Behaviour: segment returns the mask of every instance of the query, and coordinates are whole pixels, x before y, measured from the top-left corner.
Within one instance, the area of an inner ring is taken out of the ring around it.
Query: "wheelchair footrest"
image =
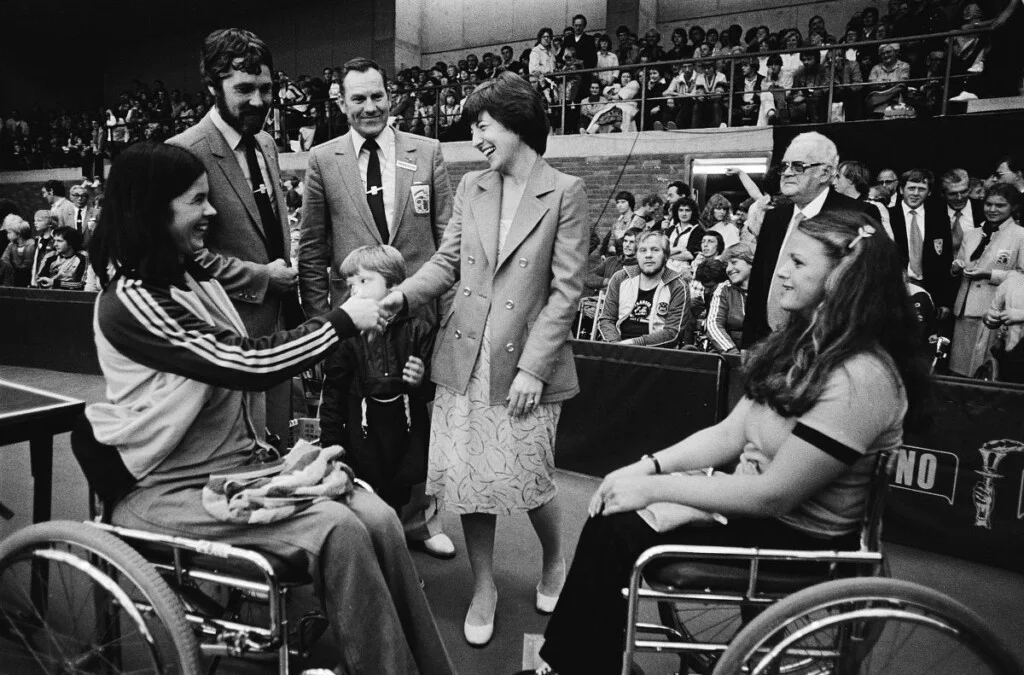
[[[293,622],[293,626],[290,631],[289,644],[291,650],[300,657],[307,658],[311,649],[327,630],[329,626],[327,618],[319,612],[310,612]]]

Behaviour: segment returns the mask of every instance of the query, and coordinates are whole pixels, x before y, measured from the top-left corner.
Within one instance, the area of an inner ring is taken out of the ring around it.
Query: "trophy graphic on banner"
[[[995,479],[1004,477],[998,472],[999,466],[1009,453],[1024,453],[1024,443],[1008,439],[1001,439],[987,442],[979,448],[982,462],[982,469],[974,471],[982,478],[975,485],[973,492],[973,499],[976,510],[975,526],[992,529],[991,518],[996,499]]]

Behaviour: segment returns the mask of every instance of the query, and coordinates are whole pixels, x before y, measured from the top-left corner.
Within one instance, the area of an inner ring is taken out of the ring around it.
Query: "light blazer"
[[[979,317],[984,315],[991,305],[999,286],[1011,271],[1024,272],[1024,229],[1012,218],[1008,218],[993,235],[987,247],[979,259],[973,262],[968,259],[979,243],[983,235],[981,226],[965,232],[963,241],[957,257],[969,266],[977,265],[979,269],[991,271],[991,279],[970,280],[965,277],[959,277],[959,289],[953,308],[954,316]]]
[[[414,275],[399,286],[412,310],[432,300],[457,282],[453,304],[443,317],[435,343],[432,370],[432,381],[464,395],[480,350],[485,322],[490,321],[490,405],[503,405],[518,368],[532,374],[545,382],[541,402],[562,401],[580,391],[571,349],[567,341],[582,290],[589,239],[588,203],[583,180],[557,172],[541,157],[532,170],[500,257],[497,253],[502,184],[499,174],[492,170],[470,172],[463,177],[456,192],[453,215],[437,253]]]
[[[313,148],[310,152],[305,180],[298,258],[301,297],[308,316],[321,316],[348,297],[346,280],[340,277],[339,266],[351,251],[361,246],[383,244],[369,208],[358,165],[358,158],[350,133]],[[395,211],[390,244],[402,253],[411,276],[437,251],[452,211],[452,192],[439,141],[395,131],[395,158],[401,163],[415,166],[415,171],[396,165],[395,192]],[[418,213],[410,196],[413,185],[424,185],[430,188],[429,213]]]
[[[210,187],[209,200],[218,213],[212,220],[206,239],[206,248],[196,256],[196,261],[224,287],[239,313],[250,336],[262,336],[281,329],[281,297],[268,294],[269,277],[266,265],[271,262],[267,249],[266,236],[250,183],[246,178],[234,154],[208,113],[201,121],[166,142],[191,151],[206,167]],[[281,187],[277,149],[270,134],[259,132],[256,137],[265,158],[277,205],[286,263],[290,255],[290,238],[284,194]]]
[[[49,207],[50,213],[57,218],[58,223],[57,227],[70,227],[75,230],[76,224],[75,219],[76,209],[72,203],[66,198],[62,198]]]

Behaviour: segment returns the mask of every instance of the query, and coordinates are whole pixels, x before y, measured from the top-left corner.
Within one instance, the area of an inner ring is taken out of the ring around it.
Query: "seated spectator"
[[[665,61],[672,61],[691,58],[693,53],[693,47],[687,44],[687,36],[684,28],[678,27],[674,29],[670,38],[673,46],[665,54]]]
[[[645,96],[644,130],[653,130],[656,122],[660,121],[661,111],[667,107],[667,101],[664,96],[670,82],[666,81],[658,68],[651,67],[639,72],[639,76],[644,80]]]
[[[601,245],[600,251],[602,255],[617,255],[621,250],[621,241],[627,230],[633,227],[644,229],[644,220],[642,216],[637,216],[634,212],[636,202],[635,197],[631,192],[621,191],[615,195],[615,205],[619,215],[607,233]]]
[[[769,92],[765,77],[758,73],[756,59],[751,58],[739,59],[740,74],[742,78],[737,87],[734,93],[732,126],[765,126],[772,123],[776,116],[775,101],[774,96]]]
[[[639,228],[629,228],[621,239],[620,254],[607,257],[589,272],[584,281],[585,295],[594,295],[607,287],[612,276],[625,267],[636,265],[637,236],[644,231]]]
[[[635,210],[634,222],[634,226],[638,225],[645,230],[653,230],[660,231],[662,222],[662,218],[664,211],[664,202],[659,194],[655,193],[649,193],[642,198],[640,207]]]
[[[862,162],[849,160],[839,163],[832,187],[839,193],[857,200],[869,202],[875,206],[879,212],[882,225],[889,237],[894,238],[888,210],[881,202],[870,199],[869,195],[870,189],[870,169]]]
[[[16,214],[10,214],[3,220],[3,230],[6,232],[8,243],[0,259],[0,286],[28,287],[31,283],[33,263],[36,245],[32,233],[32,226]]]
[[[721,353],[738,353],[742,338],[747,286],[755,252],[747,244],[739,243],[726,249],[721,259],[726,265],[726,275],[728,280],[717,285],[709,303],[706,324],[706,332],[714,348]]]
[[[779,124],[785,124],[789,122],[789,111],[787,99],[787,92],[788,88],[782,77],[782,59],[780,54],[772,54],[766,58],[766,72],[764,84],[772,95],[776,114],[775,121]]]
[[[601,94],[602,86],[600,82],[596,81],[592,81],[589,86],[589,96],[583,99],[581,103],[580,116],[580,125],[582,129],[587,128],[601,109],[603,109],[608,100]]]
[[[905,89],[904,82],[910,78],[910,65],[898,59],[900,47],[898,43],[886,43],[879,46],[878,51],[880,62],[872,68],[867,81],[874,85],[872,93],[867,96],[866,105],[873,116],[881,117],[886,107],[899,100],[900,96]]]
[[[706,334],[706,321],[708,314],[707,310],[715,290],[719,285],[727,280],[726,265],[723,261],[716,257],[704,261],[695,271],[693,280],[689,283],[691,302],[691,314],[698,334]]]
[[[34,215],[34,230],[36,234],[36,244],[33,261],[31,286],[35,287],[38,274],[46,258],[54,249],[53,232],[58,226],[58,218],[48,210],[37,210]]]
[[[780,80],[783,87],[788,90],[793,86],[793,82],[796,71],[803,65],[800,58],[803,45],[803,40],[799,31],[795,28],[789,30],[781,39],[780,49],[786,49],[790,51],[781,55],[782,66],[780,73]]]
[[[605,88],[603,92],[610,102],[597,113],[588,127],[581,129],[581,133],[605,133],[613,131],[637,131],[634,119],[638,111],[636,99],[640,97],[640,83],[632,78],[632,73],[628,71],[622,71],[620,75],[620,84],[614,84]]]
[[[708,60],[701,63],[700,67],[702,72],[697,76],[694,92],[694,98],[693,117],[690,128],[716,128],[725,123],[725,100],[722,95],[722,91],[719,86],[724,86],[727,93],[728,83],[725,75],[718,70],[713,60]]]
[[[619,26],[616,31],[616,35],[618,42],[618,46],[615,52],[620,65],[636,64],[639,63],[639,48],[635,41],[629,28],[625,26]]]
[[[828,121],[827,111],[829,91],[829,72],[821,66],[819,49],[811,49],[800,52],[801,67],[794,73],[793,88],[787,96],[790,112],[790,121],[794,123],[823,123]]]
[[[700,248],[690,265],[692,276],[690,283],[691,298],[698,298],[703,292],[703,287],[697,278],[700,269],[708,261],[717,259],[725,250],[724,240],[719,232],[704,230],[700,239]],[[724,265],[723,267],[723,278],[724,280]]]
[[[460,119],[462,114],[462,108],[459,104],[456,94],[452,89],[447,89],[444,94],[444,102],[441,107],[439,113],[439,124],[441,129],[445,130]]]
[[[606,342],[644,346],[675,347],[689,320],[689,294],[687,286],[676,272],[667,267],[668,249],[667,239],[662,233],[649,231],[637,236],[637,267],[625,267],[612,277],[607,288],[607,296],[598,325],[599,336]]]
[[[53,249],[44,259],[35,280],[35,285],[41,288],[80,290],[84,287],[84,280],[87,264],[86,256],[81,252],[82,237],[73,227],[58,227],[53,234]]]
[[[693,117],[694,95],[697,82],[693,62],[680,64],[679,72],[673,78],[664,92],[665,97],[670,97],[665,102],[665,107],[661,110],[660,119],[655,121],[654,129],[659,130],[663,127],[672,130],[679,128],[684,129],[690,128]]]
[[[719,254],[726,248],[739,242],[740,232],[733,219],[732,206],[728,199],[719,193],[710,197],[701,215],[700,220],[702,226],[706,231],[715,232],[721,235],[724,243],[717,253]]]
[[[842,104],[842,111],[840,120],[833,117],[833,121],[849,121],[861,119],[863,115],[863,95],[862,91],[864,79],[856,61],[856,54],[851,58],[846,57],[847,50],[837,48],[828,51],[823,67],[826,72],[831,72],[834,76],[833,102]]]

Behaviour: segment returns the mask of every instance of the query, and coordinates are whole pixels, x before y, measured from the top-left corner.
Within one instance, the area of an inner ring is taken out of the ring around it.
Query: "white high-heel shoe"
[[[553,613],[560,597],[561,587],[564,587],[566,572],[566,568],[564,558],[561,563],[562,569],[562,583],[559,588],[559,592],[553,595],[547,595],[542,593],[540,589],[540,583],[536,588],[536,594],[535,607],[537,612],[546,615]]]
[[[480,648],[486,646],[493,637],[497,600],[490,616],[489,622],[483,625],[471,625],[469,622],[468,610],[466,619],[464,623],[464,636],[468,644],[473,647]]]

